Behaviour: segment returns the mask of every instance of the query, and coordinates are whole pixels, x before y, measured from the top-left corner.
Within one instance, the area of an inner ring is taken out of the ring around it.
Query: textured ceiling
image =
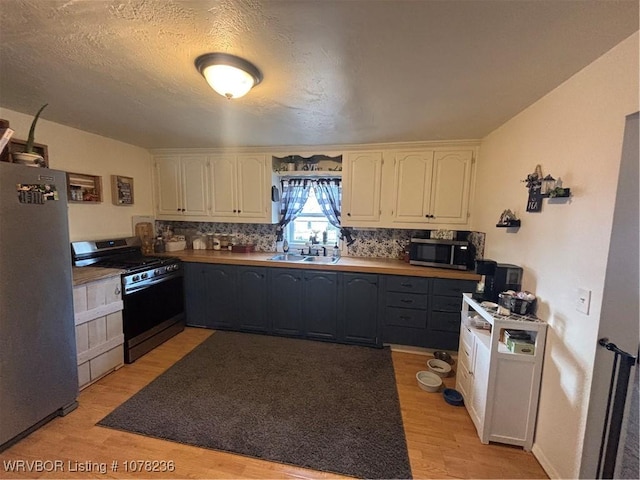
[[[521,0],[439,1],[291,1],[227,0],[215,1],[125,0],[0,0],[0,106],[33,115],[41,104],[49,103],[43,118],[147,148],[339,144],[482,138],[638,29],[638,1]],[[236,54],[253,62],[262,72],[265,80],[244,98],[230,101],[214,93],[193,65],[199,54],[218,51]]]

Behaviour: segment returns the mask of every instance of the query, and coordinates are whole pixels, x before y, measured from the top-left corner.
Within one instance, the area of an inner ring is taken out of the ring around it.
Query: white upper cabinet
[[[383,156],[382,152],[353,152],[346,155],[343,165],[342,225],[349,226],[362,226],[375,225],[380,219],[380,205]]]
[[[236,191],[237,187],[237,172],[235,155],[216,155],[210,156],[211,188],[210,196],[212,201],[211,210],[211,214],[217,217],[237,217],[236,199],[237,195]]]
[[[433,223],[456,224],[467,223],[468,217],[472,164],[473,160],[473,151],[468,150],[464,151],[447,151],[435,152],[434,159],[430,214],[434,217],[429,218]]]
[[[423,151],[399,151],[394,154],[394,184],[391,209],[392,224],[407,224],[414,227],[418,224],[464,224],[468,222],[469,201],[473,155],[473,150],[449,151],[427,150]]]
[[[271,198],[271,187],[275,178],[268,166],[266,156],[261,154],[222,154],[210,156],[211,168],[211,216],[213,221],[269,223],[276,223],[278,212],[277,204],[273,205]]]
[[[155,157],[156,212],[159,217],[181,219],[185,217],[205,217],[208,213],[208,161],[206,155],[173,155]]]
[[[250,155],[246,154],[237,156],[237,178],[238,182],[237,195],[238,216],[242,218],[252,218],[270,220],[271,189],[272,183],[270,179],[271,175],[270,169],[268,169],[265,155]]]
[[[394,221],[403,222],[422,223],[428,221],[431,201],[431,190],[433,166],[433,150],[423,152],[397,152],[394,158],[394,168],[395,172],[394,179],[395,204],[392,211]]]

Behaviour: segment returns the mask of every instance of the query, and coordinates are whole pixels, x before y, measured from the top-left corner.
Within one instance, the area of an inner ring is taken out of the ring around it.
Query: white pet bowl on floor
[[[452,370],[450,365],[446,362],[442,360],[436,359],[435,358],[427,361],[427,366],[430,371],[441,377],[445,377],[449,376]]]
[[[431,372],[427,371],[420,371],[416,374],[416,378],[419,386],[422,390],[429,392],[437,392],[442,385],[442,379],[437,375]]]

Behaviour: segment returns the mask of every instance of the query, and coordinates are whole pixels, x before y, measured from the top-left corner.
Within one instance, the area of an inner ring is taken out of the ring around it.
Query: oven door
[[[184,296],[183,275],[177,275],[162,281],[123,295],[123,326],[125,338],[125,362],[130,363],[184,329]]]

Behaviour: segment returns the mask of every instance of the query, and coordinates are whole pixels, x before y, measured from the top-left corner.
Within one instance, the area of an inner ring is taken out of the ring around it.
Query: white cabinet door
[[[433,161],[433,150],[423,152],[399,152],[395,154],[394,162],[395,178],[394,183],[395,203],[392,214],[396,222],[422,223],[427,222],[430,210]]]
[[[394,204],[392,208],[392,219],[394,224],[404,224],[408,227],[418,223],[431,224],[464,224],[468,222],[469,199],[473,156],[473,151],[427,151],[417,152],[400,151],[394,154],[395,177],[394,182]]]
[[[179,156],[155,157],[156,195],[157,200],[156,205],[156,211],[158,215],[179,215],[181,212],[181,181],[180,160]]]
[[[433,167],[433,180],[429,213],[431,223],[458,224],[468,223],[469,195],[471,176],[471,169],[473,157],[473,151],[445,151],[435,152]]]
[[[266,157],[263,155],[238,155],[237,160],[237,187],[238,195],[237,208],[239,217],[244,218],[265,219],[267,214],[267,201],[270,201],[270,197],[267,191],[268,186]]]
[[[347,155],[343,171],[342,224],[346,226],[351,225],[362,225],[367,223],[374,224],[379,221],[380,217],[381,176],[383,159],[382,152],[355,152]]]
[[[217,217],[237,217],[236,197],[237,195],[236,190],[237,186],[236,161],[235,155],[217,155],[209,157],[210,165],[211,179],[210,183],[211,187],[211,202],[212,206],[211,211],[212,216]]]
[[[490,361],[490,349],[475,337],[474,343],[473,364],[471,374],[471,405],[469,405],[469,412],[476,425],[481,441],[484,436],[483,434],[488,388]]]
[[[182,198],[182,214],[185,216],[204,216],[208,214],[208,190],[209,192],[208,183],[209,178],[208,171],[208,158],[204,155],[194,155],[192,156],[181,156],[181,176]]]

